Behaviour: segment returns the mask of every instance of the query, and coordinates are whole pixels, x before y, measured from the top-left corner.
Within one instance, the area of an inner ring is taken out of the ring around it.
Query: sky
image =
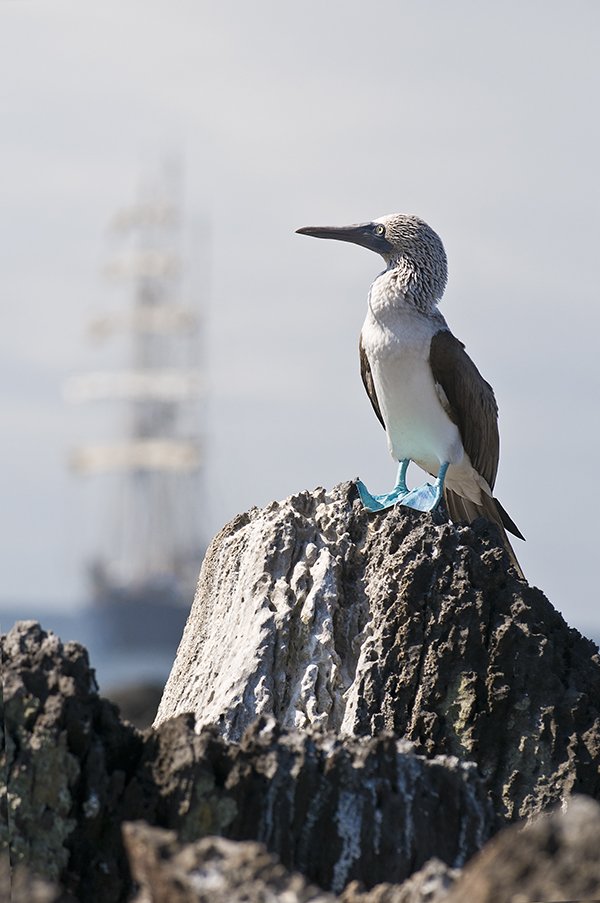
[[[62,401],[62,383],[72,373],[98,365],[84,339],[88,319],[113,301],[99,274],[106,252],[106,225],[116,210],[133,200],[139,180],[167,154],[184,161],[186,209],[193,236],[189,265],[206,309],[209,398],[206,415],[207,467],[201,504],[207,538],[238,512],[319,485],[329,487],[359,474],[374,492],[390,489],[396,469],[360,381],[357,348],[370,283],[382,267],[379,258],[355,246],[309,240],[293,233],[300,225],[356,223],[393,212],[417,213],[440,233],[448,253],[450,278],[440,309],[496,392],[500,410],[501,458],[496,493],[528,539],[515,547],[525,571],[575,628],[600,633],[595,570],[599,492],[595,469],[600,453],[597,265],[600,149],[598,40],[600,8],[594,0],[507,2],[384,0],[369,5],[352,0],[210,4],[201,0],[108,0],[98,5],[71,0],[0,0],[1,213],[0,260],[4,297],[0,345],[3,440],[0,607],[79,606],[86,599],[82,564],[94,525],[80,486],[66,471],[68,452],[81,437],[85,416]]]

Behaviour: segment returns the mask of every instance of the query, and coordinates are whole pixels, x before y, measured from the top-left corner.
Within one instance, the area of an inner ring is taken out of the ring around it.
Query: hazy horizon
[[[510,2],[498,8],[460,0],[450,7],[387,0],[369,8],[357,2],[287,6],[268,0],[233,8],[183,0],[82,6],[73,0],[2,4],[3,166],[2,266],[7,300],[1,339],[6,467],[2,470],[4,574],[0,605],[16,606],[81,604],[85,594],[81,565],[91,536],[81,490],[66,474],[68,450],[82,437],[83,415],[62,403],[61,384],[73,372],[102,365],[83,339],[90,316],[112,305],[99,274],[106,255],[106,225],[116,210],[134,200],[138,181],[168,154],[180,154],[185,168],[186,210],[197,247],[190,262],[192,282],[206,298],[209,390],[206,519],[207,538],[240,511],[296,492],[361,476],[374,492],[389,489],[396,470],[359,378],[357,344],[370,283],[381,267],[378,257],[356,247],[309,240],[293,233],[300,225],[354,223],[397,211],[419,214],[440,233],[449,256],[450,281],[440,310],[496,393],[500,409],[501,456],[496,493],[528,539],[514,546],[526,574],[576,628],[600,632],[600,619],[593,593],[598,485],[588,474],[599,453],[598,378],[597,224],[600,129],[597,116],[599,7],[592,2]]]

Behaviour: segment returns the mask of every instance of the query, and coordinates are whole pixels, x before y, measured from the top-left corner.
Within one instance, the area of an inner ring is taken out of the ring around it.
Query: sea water
[[[87,647],[91,667],[95,669],[96,677],[101,693],[109,693],[113,689],[141,683],[165,684],[176,653],[177,643],[160,647],[145,647],[142,642],[137,648],[115,646],[110,639],[110,632],[102,616],[102,612],[87,605],[69,610],[28,603],[20,606],[10,605],[0,607],[0,631],[6,634],[17,620],[38,620],[43,629],[54,633],[64,642],[75,641]]]

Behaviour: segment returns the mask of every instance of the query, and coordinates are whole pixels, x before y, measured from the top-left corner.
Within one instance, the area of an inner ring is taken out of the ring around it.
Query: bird
[[[386,267],[373,281],[368,294],[366,315],[360,335],[359,350],[361,378],[375,413],[386,433],[389,450],[399,467],[396,482],[391,492],[373,496],[360,479],[357,484],[362,504],[374,513],[399,504],[422,511],[435,510],[443,499],[452,522],[465,526],[482,516],[495,524],[518,575],[524,576],[506,533],[525,538],[493,493],[499,462],[498,408],[493,390],[469,357],[462,342],[453,335],[438,307],[446,287],[448,272],[446,251],[438,234],[422,219],[414,215],[390,214],[368,222],[346,226],[309,226],[296,229],[298,234],[353,243],[380,254]],[[409,491],[405,476],[411,460],[436,479],[433,484],[426,483]]]

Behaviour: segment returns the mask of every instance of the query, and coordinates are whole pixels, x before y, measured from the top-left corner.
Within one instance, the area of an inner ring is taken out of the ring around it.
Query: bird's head
[[[427,223],[414,215],[392,214],[362,224],[340,227],[304,227],[297,230],[299,234],[351,242],[379,253],[385,260],[388,270],[397,270],[403,292],[419,306],[430,306],[441,299],[447,280],[447,258],[441,239]]]

